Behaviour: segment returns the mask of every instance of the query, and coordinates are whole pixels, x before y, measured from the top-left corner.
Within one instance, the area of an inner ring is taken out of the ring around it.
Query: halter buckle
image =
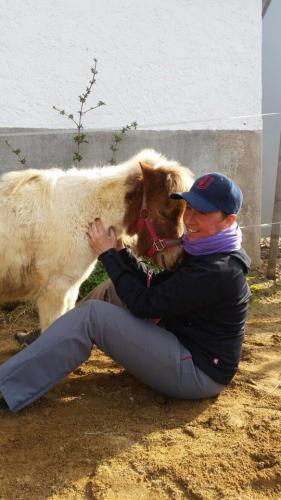
[[[166,246],[166,241],[162,239],[158,239],[153,242],[153,246],[156,250],[158,252],[163,251]]]

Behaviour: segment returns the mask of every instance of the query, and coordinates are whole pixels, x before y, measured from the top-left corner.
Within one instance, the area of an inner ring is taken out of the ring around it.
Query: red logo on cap
[[[201,189],[207,189],[214,181],[215,180],[214,177],[207,175],[200,179],[200,180],[197,185],[196,188]]]

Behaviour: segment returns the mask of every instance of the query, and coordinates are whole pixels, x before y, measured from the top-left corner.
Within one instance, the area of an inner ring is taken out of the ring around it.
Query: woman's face
[[[236,219],[236,215],[229,215],[225,216],[222,211],[210,212],[211,213],[200,212],[194,209],[187,203],[183,218],[184,222],[188,235],[190,241],[198,240],[198,239],[206,237],[211,236],[225,229],[234,223]]]

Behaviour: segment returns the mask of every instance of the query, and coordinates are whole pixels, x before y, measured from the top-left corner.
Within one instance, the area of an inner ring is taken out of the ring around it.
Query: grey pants
[[[33,343],[18,353],[0,366],[0,389],[10,409],[14,412],[18,412],[44,394],[66,375],[72,371],[89,358],[94,344],[120,364],[129,372],[147,385],[160,393],[169,397],[183,399],[200,399],[217,395],[224,387],[211,379],[193,364],[191,353],[180,343],[174,334],[148,321],[137,318],[128,311],[119,306],[99,300],[87,300],[57,320]]]

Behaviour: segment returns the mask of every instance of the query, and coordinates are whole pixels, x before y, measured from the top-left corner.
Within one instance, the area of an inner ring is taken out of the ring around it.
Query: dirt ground
[[[185,401],[167,400],[141,384],[100,352],[96,351],[89,360],[39,401],[16,416],[0,409],[0,500],[64,499],[147,500],[171,499],[212,500],[273,500],[281,497],[281,285],[259,279],[253,284],[254,296],[250,310],[240,371],[231,384],[218,398],[201,401]],[[37,321],[30,308],[21,306],[10,313],[0,314],[1,326],[0,363],[19,350],[13,338],[14,332],[29,328]]]

